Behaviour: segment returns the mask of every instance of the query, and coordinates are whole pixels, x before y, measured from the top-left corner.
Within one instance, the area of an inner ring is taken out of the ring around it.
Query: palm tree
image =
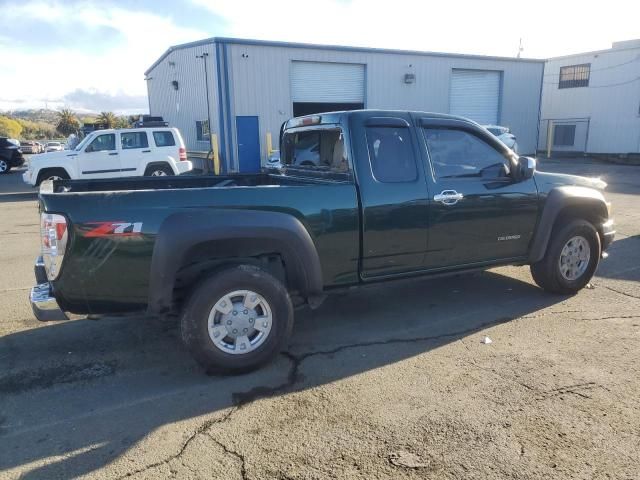
[[[101,112],[99,116],[97,118],[97,123],[101,124],[106,128],[114,128],[116,124],[117,120],[117,118],[113,112]]]
[[[116,128],[124,129],[125,128],[129,128],[130,124],[128,118],[124,116],[118,116],[116,122]]]
[[[58,132],[65,136],[75,133],[79,130],[80,126],[79,122],[75,114],[72,110],[65,108],[58,112],[58,123],[56,128]]]

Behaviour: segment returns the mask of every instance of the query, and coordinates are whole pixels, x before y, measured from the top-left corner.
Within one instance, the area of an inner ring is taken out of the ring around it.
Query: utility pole
[[[210,114],[209,86],[208,74],[207,63],[207,59],[209,54],[206,52],[204,52],[200,55],[196,55],[196,58],[202,58],[204,63],[205,83],[206,100],[207,110],[207,120],[209,133],[208,134],[210,146],[210,151],[213,151],[213,145],[211,131],[212,126]],[[206,173],[209,173],[208,154],[205,163],[206,167],[205,169]]]
[[[521,58],[521,54],[524,49],[522,45],[522,38],[520,38],[519,41],[519,45],[518,49],[517,58]]]

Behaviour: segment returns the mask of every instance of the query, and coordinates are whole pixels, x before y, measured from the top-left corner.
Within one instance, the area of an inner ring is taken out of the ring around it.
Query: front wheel
[[[11,169],[11,167],[7,161],[3,159],[0,159],[0,174],[4,174],[9,173],[9,172]]]
[[[293,323],[293,309],[289,294],[282,283],[265,271],[250,265],[239,265],[222,270],[205,279],[199,283],[187,301],[181,319],[182,338],[196,360],[209,372],[239,373],[259,368],[267,363],[284,348],[291,334]]]
[[[549,292],[563,294],[574,294],[585,286],[590,281],[598,266],[601,250],[601,245],[599,235],[592,224],[583,220],[574,220],[564,226],[554,228],[550,242],[544,257],[541,261],[531,265],[531,272],[534,280],[540,287]]]

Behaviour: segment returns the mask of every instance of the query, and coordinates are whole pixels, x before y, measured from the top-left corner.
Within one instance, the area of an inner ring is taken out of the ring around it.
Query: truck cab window
[[[347,172],[349,168],[345,152],[342,132],[338,129],[324,130],[313,129],[304,131],[286,133],[283,138],[283,153],[282,162],[285,166],[294,168],[341,173]]]
[[[410,182],[417,180],[417,168],[409,128],[405,127],[367,127],[366,132],[371,168],[375,179],[384,183]]]
[[[466,177],[503,178],[509,175],[509,161],[504,155],[482,139],[464,130],[450,129],[424,128],[424,134],[431,162],[436,178],[462,178]]]

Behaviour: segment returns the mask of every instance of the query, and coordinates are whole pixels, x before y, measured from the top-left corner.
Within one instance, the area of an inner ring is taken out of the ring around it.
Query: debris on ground
[[[485,344],[489,344],[493,343],[493,342],[491,338],[487,336],[483,336],[485,337],[481,340],[481,343]]]
[[[424,462],[419,456],[413,453],[404,451],[400,451],[398,452],[394,452],[389,455],[389,460],[393,465],[406,468],[426,468],[431,466],[428,462]]]

